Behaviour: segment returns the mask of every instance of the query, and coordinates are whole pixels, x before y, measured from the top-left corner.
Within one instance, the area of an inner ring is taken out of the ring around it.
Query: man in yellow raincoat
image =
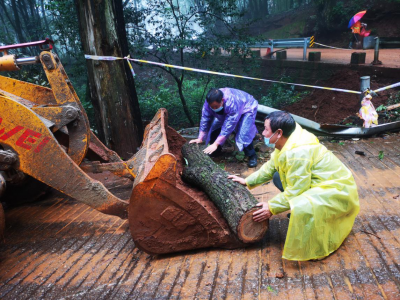
[[[291,210],[290,221],[282,257],[289,260],[304,261],[314,259],[322,259],[338,249],[351,230],[359,210],[359,202],[356,183],[349,169],[313,135],[297,124],[289,113],[281,111],[270,113],[265,119],[263,135],[267,146],[276,148],[272,154],[271,159],[258,170],[245,179],[233,175],[228,176],[233,180],[245,185],[251,189],[274,178],[274,183],[281,182],[281,192],[266,203],[259,203],[260,209],[253,214],[254,221],[261,222],[276,214]]]

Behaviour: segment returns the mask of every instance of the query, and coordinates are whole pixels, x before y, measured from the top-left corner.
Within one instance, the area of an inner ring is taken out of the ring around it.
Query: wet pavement
[[[0,247],[0,299],[318,299],[400,299],[400,134],[355,141],[322,142],[331,150],[352,170],[359,188],[361,210],[350,235],[336,252],[324,260],[315,262],[295,262],[283,260],[281,256],[288,224],[286,213],[271,218],[269,230],[263,241],[248,248],[231,250],[217,249],[203,249],[170,255],[151,256],[136,248],[131,238],[127,222],[115,217],[104,215],[76,201],[67,198],[58,193],[51,194],[45,200],[6,211],[6,227],[5,238]],[[251,191],[261,201],[266,201],[279,191],[270,183]],[[226,163],[226,170],[246,176],[252,172],[242,165]],[[364,151],[365,156],[356,155],[354,151]]]
[[[350,64],[351,58],[351,54],[354,52],[366,52],[365,65],[370,65],[374,60],[374,49],[359,50],[351,49],[339,49],[317,48],[307,48],[307,60],[309,52],[321,52],[321,63],[348,64]],[[380,65],[376,65],[373,67],[400,68],[400,49],[380,49],[379,53],[378,60],[383,63]],[[286,49],[287,53],[287,60],[303,60],[303,49],[295,48]],[[261,49],[261,55],[263,58],[266,54],[267,49]],[[255,50],[260,50],[258,48]],[[277,48],[273,50],[277,50]]]

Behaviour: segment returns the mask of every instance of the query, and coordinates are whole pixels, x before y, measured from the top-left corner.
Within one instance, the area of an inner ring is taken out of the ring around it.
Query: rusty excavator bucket
[[[82,169],[91,176],[102,174],[97,178],[110,179],[110,170],[115,175],[124,176],[129,169],[134,177],[129,204],[128,215],[130,230],[136,246],[148,253],[155,254],[168,253],[207,247],[236,247],[241,244],[232,233],[219,211],[203,192],[182,182],[180,174],[184,165],[180,147],[187,142],[173,129],[167,125],[168,119],[167,109],[160,109],[145,130],[143,143],[139,151],[121,167],[119,162],[109,163],[89,162],[81,164]],[[108,185],[112,188],[113,183]]]
[[[53,188],[104,213],[128,219],[131,233],[136,245],[143,250],[152,254],[168,253],[207,247],[222,247],[231,248],[241,245],[230,229],[218,210],[203,192],[182,182],[180,174],[184,164],[180,148],[187,141],[168,125],[168,115],[166,109],[160,109],[146,128],[141,148],[130,160],[122,161],[117,154],[103,145],[91,131],[86,114],[57,56],[50,51],[42,51],[38,57],[26,58],[22,61],[13,56],[6,55],[8,49],[22,47],[18,45],[13,47],[6,46],[0,49],[4,54],[0,59],[0,71],[18,70],[22,64],[33,63],[41,63],[48,79],[51,89],[6,77],[0,76],[0,201],[9,203],[17,200],[13,194],[7,194],[15,183],[20,191],[26,189],[26,194],[30,194],[29,187],[23,184],[29,178]],[[0,204],[0,237],[4,229],[4,213]],[[39,45],[50,44],[47,39]]]

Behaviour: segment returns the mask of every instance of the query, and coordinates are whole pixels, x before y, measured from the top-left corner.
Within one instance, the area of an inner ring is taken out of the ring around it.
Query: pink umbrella
[[[365,10],[366,11],[361,11],[354,15],[349,22],[348,28],[350,28],[351,27],[363,17],[367,11]]]

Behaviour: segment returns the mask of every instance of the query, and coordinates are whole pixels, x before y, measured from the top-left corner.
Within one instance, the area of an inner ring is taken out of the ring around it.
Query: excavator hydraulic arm
[[[241,244],[232,233],[218,210],[204,193],[189,186],[182,182],[180,175],[184,163],[180,149],[186,141],[174,130],[168,126],[168,115],[166,109],[160,109],[146,128],[141,148],[133,157],[126,161],[122,161],[117,154],[103,145],[91,131],[87,116],[70,82],[58,57],[50,51],[42,51],[38,57],[23,60],[24,64],[28,61],[32,63],[41,63],[51,88],[44,87],[6,77],[0,76],[0,197],[5,197],[7,193],[7,185],[27,175],[55,189],[104,213],[128,218],[131,233],[136,245],[148,253],[167,253],[206,247],[234,247]],[[4,55],[0,60],[0,71],[20,70],[20,60],[15,56]],[[0,237],[4,228],[4,213],[0,204]],[[10,47],[5,50],[0,47],[0,51],[6,52]]]

